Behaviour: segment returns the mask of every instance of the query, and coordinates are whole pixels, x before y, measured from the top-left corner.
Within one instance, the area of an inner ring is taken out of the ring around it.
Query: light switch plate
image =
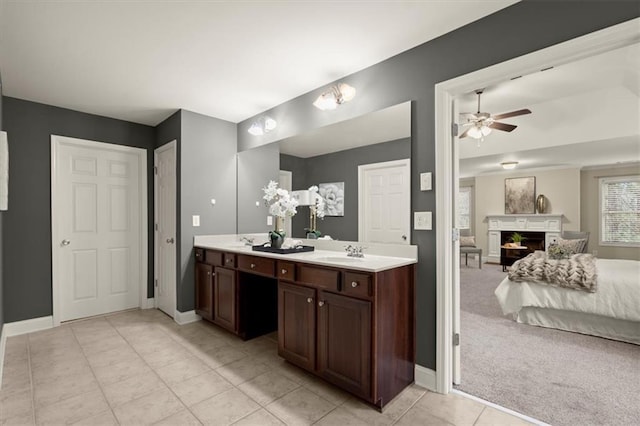
[[[200,216],[198,215],[193,215],[192,218],[192,223],[193,227],[199,227],[200,225]]]
[[[432,173],[430,172],[420,173],[420,187],[421,191],[427,191],[432,190]]]
[[[426,212],[414,212],[414,230],[432,230],[432,214],[431,210]]]
[[[273,226],[273,217],[271,216],[267,216],[267,226]]]

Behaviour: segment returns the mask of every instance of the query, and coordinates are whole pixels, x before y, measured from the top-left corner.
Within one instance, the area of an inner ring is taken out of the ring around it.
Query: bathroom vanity
[[[414,304],[415,258],[367,255],[363,258],[347,257],[344,252],[325,250],[284,255],[252,251],[250,247],[228,242],[200,243],[196,239],[196,312],[206,319],[246,339],[278,330],[278,354],[288,361],[322,378],[379,407],[383,406],[414,380],[415,342],[415,309]]]

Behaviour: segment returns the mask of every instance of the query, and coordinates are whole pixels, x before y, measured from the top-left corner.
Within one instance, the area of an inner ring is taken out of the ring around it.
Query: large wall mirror
[[[259,190],[271,179],[281,182],[281,186],[293,190],[306,190],[313,185],[319,186],[324,196],[331,201],[331,209],[327,209],[325,217],[316,221],[316,229],[322,234],[338,240],[370,242],[409,243],[410,208],[411,101],[320,128],[258,148],[238,153],[238,233],[266,231],[273,228],[266,225],[266,208],[257,208],[254,200],[259,194],[247,196],[247,188]],[[296,238],[305,238],[310,224],[310,207],[298,206],[298,212],[287,225],[287,235]],[[276,146],[279,153],[279,164],[272,164]],[[261,151],[271,153],[267,156],[257,155]]]

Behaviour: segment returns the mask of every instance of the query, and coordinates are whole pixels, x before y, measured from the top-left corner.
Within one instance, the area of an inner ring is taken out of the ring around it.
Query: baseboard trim
[[[436,371],[419,365],[415,365],[415,371],[414,369],[415,379],[415,383],[420,386],[425,388],[433,392],[437,392],[436,379]]]
[[[53,328],[53,316],[48,316],[46,317],[42,317],[8,323],[5,323],[3,329],[4,333],[8,337],[29,333],[43,330]]]
[[[155,298],[146,298],[148,299],[144,300],[143,301],[140,308],[143,309],[151,309],[155,308]]]
[[[452,389],[451,393],[457,394],[488,406],[493,408],[524,420],[535,425],[540,426],[551,426],[548,424],[543,422],[518,412],[514,411],[510,409],[485,400],[481,398],[477,397],[456,389]]]
[[[2,388],[3,369],[4,361],[6,343],[6,340],[7,336],[6,336],[4,324],[3,325],[0,329],[0,391]]]
[[[194,310],[183,312],[176,310],[174,316],[174,321],[180,325],[183,325],[201,320],[200,316],[196,314]]]

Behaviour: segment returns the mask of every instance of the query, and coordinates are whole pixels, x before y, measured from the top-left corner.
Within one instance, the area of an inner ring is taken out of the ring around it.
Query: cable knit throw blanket
[[[574,254],[568,259],[562,259],[556,260],[548,258],[545,252],[541,251],[537,251],[515,262],[509,270],[508,277],[511,281],[521,282],[526,281],[590,292],[595,292],[597,288],[597,278],[595,258],[590,254]]]

